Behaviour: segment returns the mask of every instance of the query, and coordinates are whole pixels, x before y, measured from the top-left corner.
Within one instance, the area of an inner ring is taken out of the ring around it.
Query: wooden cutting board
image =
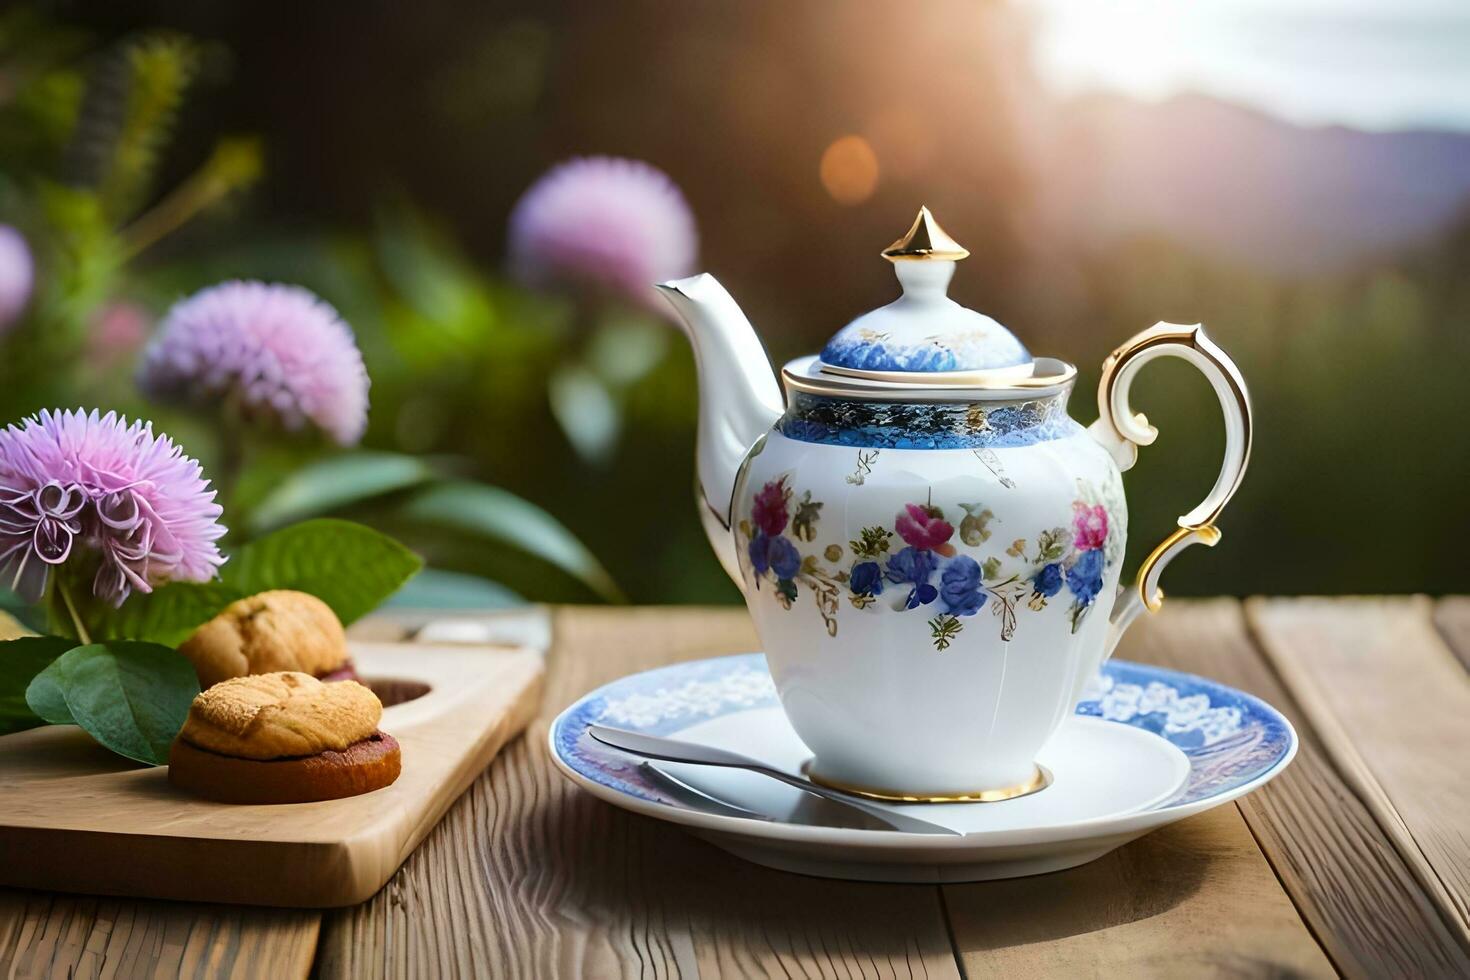
[[[442,645],[357,643],[352,650],[359,674],[391,702],[394,695],[428,689],[419,697],[386,707],[381,726],[402,745],[402,775],[392,786],[358,797],[317,803],[262,806],[215,804],[171,788],[164,767],[141,768],[107,752],[74,726],[49,726],[0,738],[0,885],[112,895],[297,907],[332,907],[359,903],[377,892],[502,746],[521,731],[538,709],[543,671],[542,655],[532,650]]]

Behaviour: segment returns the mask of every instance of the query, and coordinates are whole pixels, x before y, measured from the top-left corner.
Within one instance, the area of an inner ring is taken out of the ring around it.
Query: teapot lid
[[[856,318],[830,338],[818,360],[822,372],[883,381],[897,381],[906,376],[917,382],[927,375],[949,375],[964,371],[975,378],[1012,379],[1031,376],[1036,367],[1032,355],[1010,331],[991,317],[959,305],[945,295],[957,262],[970,253],[943,230],[926,207],[921,207],[909,232],[881,253],[892,263],[904,293],[898,300]]]

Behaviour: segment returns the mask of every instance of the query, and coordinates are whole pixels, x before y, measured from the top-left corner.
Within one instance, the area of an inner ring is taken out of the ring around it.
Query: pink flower
[[[942,512],[937,508],[928,505],[908,504],[895,518],[895,530],[908,545],[917,549],[933,551],[946,557],[953,556],[956,552],[954,546],[947,543],[954,533],[953,525],[943,519]]]
[[[1106,542],[1109,527],[1107,513],[1101,504],[1091,506],[1077,500],[1074,504],[1074,526],[1075,530],[1074,545],[1077,550],[1084,552],[1103,548]]]
[[[0,225],[0,334],[17,321],[31,299],[34,283],[34,261],[29,247],[24,237],[14,228],[8,225]]]
[[[249,417],[273,420],[292,432],[313,424],[341,445],[353,445],[362,437],[367,421],[369,379],[352,332],[333,308],[302,287],[238,281],[207,288],[174,305],[144,355],[138,374],[139,385],[151,398],[197,405],[212,405],[231,400]]]
[[[524,193],[509,218],[509,250],[512,272],[531,286],[569,285],[621,296],[639,304],[662,310],[652,285],[657,282],[691,273],[698,247],[694,219],[684,196],[666,174],[641,161],[608,157],[572,158],[550,170]]]
[[[93,318],[87,345],[87,353],[92,362],[100,366],[106,366],[124,357],[131,357],[146,340],[154,320],[144,307],[127,300],[115,300],[102,307]]]
[[[769,482],[755,495],[752,511],[752,520],[760,531],[771,537],[778,535],[785,529],[789,518],[788,505],[789,492],[783,478]]]
[[[118,606],[133,591],[150,592],[154,586],[169,580],[208,581],[223,560],[215,542],[226,532],[218,522],[221,512],[197,462],[187,456],[165,436],[154,436],[150,423],[80,411],[43,412],[0,431],[0,581],[29,601],[37,601],[44,592],[50,571],[82,555],[97,568],[92,585],[93,594]]]

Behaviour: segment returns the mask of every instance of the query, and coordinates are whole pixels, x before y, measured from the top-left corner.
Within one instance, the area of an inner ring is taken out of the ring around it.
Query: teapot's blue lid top
[[[893,263],[904,294],[894,302],[856,318],[831,338],[820,355],[821,368],[837,373],[876,376],[880,374],[951,374],[957,372],[995,372],[998,376],[1029,375],[1034,367],[1032,355],[1009,330],[990,317],[956,304],[945,295],[957,262],[970,254],[939,226],[927,208],[922,208],[909,232],[881,253]]]

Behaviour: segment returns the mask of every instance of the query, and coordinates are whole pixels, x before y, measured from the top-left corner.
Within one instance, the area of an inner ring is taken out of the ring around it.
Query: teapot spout
[[[702,274],[657,285],[678,314],[695,351],[699,388],[699,414],[697,436],[697,496],[703,527],[727,574],[743,589],[731,524],[732,501],[737,473],[754,443],[769,431],[784,410],[781,393],[767,356],[750,322],[724,287],[712,275]]]

